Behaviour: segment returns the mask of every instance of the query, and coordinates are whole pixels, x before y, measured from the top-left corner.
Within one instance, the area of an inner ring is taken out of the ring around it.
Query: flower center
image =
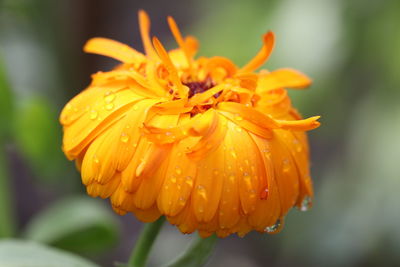
[[[196,94],[202,93],[215,86],[215,84],[212,80],[211,78],[207,77],[206,79],[202,81],[198,81],[183,83],[185,85],[189,88],[189,98]]]

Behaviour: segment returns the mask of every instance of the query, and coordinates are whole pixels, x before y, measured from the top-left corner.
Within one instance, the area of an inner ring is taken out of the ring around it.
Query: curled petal
[[[240,72],[249,72],[253,71],[261,66],[269,57],[273,49],[275,41],[275,37],[273,32],[270,31],[263,36],[263,45],[261,49],[257,55],[248,63],[243,67],[240,70]]]
[[[261,76],[258,82],[257,91],[260,93],[275,89],[282,88],[293,88],[300,89],[308,87],[312,81],[307,76],[300,72],[292,69],[287,68],[285,69],[281,69],[262,75]]]
[[[135,63],[142,62],[145,60],[144,55],[129,46],[113,40],[105,38],[92,38],[84,46],[83,50],[88,53],[92,53],[110,57],[125,63]]]
[[[298,131],[308,131],[316,128],[320,126],[320,122],[316,121],[321,117],[319,116],[315,116],[302,120],[275,120],[278,122],[282,129]]]

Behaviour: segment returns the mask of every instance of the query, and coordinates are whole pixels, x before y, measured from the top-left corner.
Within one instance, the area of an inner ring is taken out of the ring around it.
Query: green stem
[[[203,266],[207,262],[209,258],[212,253],[218,239],[215,234],[205,239],[198,237],[188,249],[180,256],[172,262],[166,265],[168,267],[196,267]]]
[[[6,157],[4,149],[0,149],[0,223],[0,237],[2,238],[6,237],[10,237],[14,235],[14,228],[15,230],[14,224],[12,208],[10,186],[9,175],[7,165]],[[0,141],[0,146],[4,147],[4,143]]]
[[[165,221],[165,217],[163,216],[154,222],[146,224],[139,237],[136,243],[129,260],[128,265],[130,267],[144,267],[148,259],[149,253],[156,238],[161,229],[161,227]]]

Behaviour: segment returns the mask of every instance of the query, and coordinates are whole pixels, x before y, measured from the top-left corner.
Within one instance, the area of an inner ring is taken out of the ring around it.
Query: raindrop
[[[239,115],[236,115],[234,118],[236,119],[234,120],[241,121],[244,119]]]
[[[89,117],[91,120],[95,120],[98,116],[98,112],[95,110],[91,110],[89,116]]]
[[[265,231],[268,233],[274,233],[278,231],[279,231],[279,230],[281,226],[281,221],[279,218],[275,223],[274,225],[269,226],[265,228]]]
[[[107,91],[109,92],[106,92],[104,96],[104,100],[106,103],[110,103],[114,101],[115,99],[115,93],[111,91]]]
[[[193,178],[191,176],[187,176],[185,177],[186,183],[187,184],[191,187],[193,186]]]
[[[93,160],[95,164],[99,164],[100,161],[99,160],[97,156],[95,154],[93,157]]]
[[[269,192],[269,190],[267,186],[261,193],[260,195],[260,199],[264,200],[268,198]]]
[[[308,211],[312,204],[312,201],[310,196],[305,196],[302,201],[299,210],[304,212],[307,211]]]
[[[178,166],[175,167],[175,172],[179,175],[183,174],[182,173],[182,169]]]
[[[121,142],[126,143],[129,141],[129,136],[125,133],[124,132],[122,133],[121,134],[120,138]]]
[[[267,148],[265,148],[261,151],[263,152],[265,157],[268,158],[271,156],[271,151]]]
[[[282,171],[286,173],[289,172],[290,168],[291,168],[290,163],[291,162],[287,159],[284,159],[282,162]]]
[[[295,147],[296,152],[301,152],[302,150],[302,146],[299,140],[298,139],[294,139],[293,142],[293,143]]]
[[[185,205],[186,201],[186,198],[185,198],[181,196],[180,198],[179,196],[179,203],[181,206]]]
[[[110,111],[111,110],[114,108],[114,104],[112,103],[107,104],[105,106],[106,110]]]

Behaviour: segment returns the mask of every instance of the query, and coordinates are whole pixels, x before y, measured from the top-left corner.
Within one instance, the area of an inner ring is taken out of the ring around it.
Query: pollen
[[[282,227],[284,219],[289,210],[295,206],[304,211],[312,205],[313,191],[309,165],[309,149],[306,132],[319,127],[318,116],[303,119],[292,105],[287,90],[307,88],[312,81],[301,72],[288,68],[273,70],[258,70],[271,55],[275,42],[275,35],[271,32],[264,33],[260,50],[246,65],[239,67],[227,58],[217,56],[209,58],[195,56],[200,45],[193,36],[183,36],[172,16],[167,20],[178,47],[167,52],[159,38],[150,36],[150,19],[144,11],[139,11],[139,26],[145,53],[140,52],[129,46],[106,38],[92,38],[84,45],[84,51],[110,57],[120,62],[113,70],[93,74],[90,85],[70,101],[61,112],[60,121],[63,127],[63,150],[68,159],[74,160],[90,196],[109,199],[114,210],[119,214],[133,213],[142,222],[151,222],[163,215],[183,233],[198,232],[203,238],[214,233],[221,237],[236,234],[243,236],[253,230],[263,233],[278,233]]]

